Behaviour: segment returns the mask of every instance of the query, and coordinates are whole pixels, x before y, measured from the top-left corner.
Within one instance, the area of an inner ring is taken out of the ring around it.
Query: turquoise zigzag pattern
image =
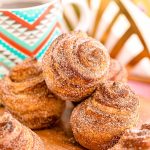
[[[18,11],[19,10],[15,11],[15,10],[11,12],[14,14],[24,20],[30,23],[32,23],[37,20],[37,18],[47,9],[47,5],[46,7],[42,7],[36,8],[36,11],[35,8],[27,9],[26,11],[26,8],[23,12],[22,10]]]
[[[56,39],[61,33],[61,32],[59,28],[56,28],[52,35],[48,41],[49,41],[45,47],[36,55],[36,58],[39,59],[43,56],[46,51],[46,49],[47,51],[49,47],[55,38]]]
[[[41,50],[35,57],[38,59],[41,59],[44,54],[51,44],[55,38],[61,34],[61,30],[59,28],[55,28],[55,29],[52,35],[48,41],[49,41]],[[3,48],[8,50],[5,51],[9,50],[8,51],[10,52],[17,56],[17,57],[22,59],[23,60],[27,58],[27,56],[19,52],[14,48],[9,46],[5,41],[0,40],[0,44],[5,47]],[[14,62],[10,60],[6,57],[2,55],[0,55],[0,64],[3,64],[3,67],[11,68],[15,66]],[[1,66],[0,68],[0,78],[2,78],[5,74],[6,73],[1,71]]]
[[[1,38],[0,41],[0,45],[4,47],[4,49],[5,49],[12,53],[23,60],[27,58],[28,57],[24,54],[18,51],[17,52],[17,48],[16,50],[15,48],[10,46],[10,45],[5,42],[7,41],[3,41]]]
[[[34,42],[36,43],[32,45],[27,44],[26,42],[21,40],[12,34],[8,32],[10,31],[5,30],[4,28],[0,27],[0,29],[4,35],[5,35],[14,41],[21,44],[23,46],[31,52],[35,49],[36,49],[37,46],[38,48],[39,42],[40,44],[42,40],[45,39],[45,38],[48,34],[53,26],[55,25],[58,20],[61,20],[60,16],[57,16],[49,25],[49,26],[48,30],[44,32],[42,36],[40,37],[38,41]]]
[[[5,56],[1,54],[0,55],[0,63],[3,64],[5,64],[3,65],[8,67],[6,68],[11,68],[15,66],[16,64],[12,61],[10,60]]]
[[[46,9],[51,5],[55,5],[56,9],[58,7],[56,1],[57,0],[50,0],[52,1],[48,4],[46,4],[44,5],[39,7],[37,6],[33,8],[32,7],[27,9],[21,9],[20,11],[18,10],[13,10],[12,13],[14,14],[25,21],[29,23],[32,23],[36,21],[39,17],[40,16],[41,16],[43,12],[45,12]]]

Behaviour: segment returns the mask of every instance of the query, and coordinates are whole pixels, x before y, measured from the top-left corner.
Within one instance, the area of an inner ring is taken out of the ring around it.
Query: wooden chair
[[[130,13],[126,7],[126,5],[120,0],[101,0],[101,3],[99,3],[98,12],[97,10],[95,21],[91,32],[88,33],[93,37],[96,37],[96,34],[99,26],[99,22],[101,21],[102,16],[105,12],[105,11],[108,6],[112,1],[116,3],[119,8],[119,11],[116,13],[111,22],[107,27],[107,28],[99,40],[105,45],[110,34],[111,30],[115,24],[120,15],[124,15],[128,21],[130,25],[129,27],[122,36],[116,43],[110,51],[110,54],[112,58],[116,58],[119,54],[121,52],[122,48],[127,41],[131,36],[131,35],[136,34],[138,37],[140,41],[143,46],[143,50],[133,58],[126,64],[126,66],[129,72],[129,79],[131,79],[146,82],[150,83],[150,77],[145,77],[134,75],[131,73],[133,68],[144,58],[147,57],[149,60],[150,62],[150,50],[147,45],[147,44],[144,39],[142,34],[132,16],[132,13],[134,13],[134,12]],[[77,7],[73,6],[73,9],[77,12],[77,16],[78,18],[81,16]],[[89,5],[89,9],[91,7],[90,5],[92,0],[87,0],[87,4]],[[72,30],[74,29],[70,27],[71,31]],[[67,18],[64,14],[65,19]],[[70,20],[66,21],[69,22],[69,21]]]
[[[138,4],[138,8],[139,7],[144,11],[146,12],[149,17],[150,15],[150,1],[148,0],[133,0],[133,1],[137,6]]]
[[[132,17],[132,16],[126,8],[124,4],[121,0],[114,0],[114,2],[118,5],[119,9],[119,10],[114,17],[104,33],[103,34],[99,40],[105,45],[111,30],[117,20],[120,15],[124,15],[128,20],[130,24],[130,26],[127,30],[122,36],[116,43],[112,49],[110,53],[110,56],[113,58],[117,57],[117,56],[121,51],[122,48],[131,35],[136,34],[140,40],[143,46],[143,50],[133,58],[126,64],[126,66],[129,72],[129,78],[131,79],[148,82],[150,83],[150,77],[146,78],[147,77],[141,77],[130,74],[130,72],[134,66],[135,66],[145,57],[149,58],[150,61],[150,51],[148,48],[147,44],[144,39],[142,34],[139,29]],[[98,25],[103,14],[105,10],[111,1],[112,0],[102,0],[101,2],[98,10],[93,28],[93,30],[91,34],[92,37],[95,37],[96,32],[98,28]]]

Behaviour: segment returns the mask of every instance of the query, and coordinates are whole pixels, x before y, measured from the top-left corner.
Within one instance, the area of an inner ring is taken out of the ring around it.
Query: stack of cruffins
[[[30,129],[41,129],[55,126],[60,119],[63,111],[65,108],[65,102],[68,101],[74,102],[75,106],[70,117],[71,128],[75,139],[79,144],[85,148],[92,150],[103,150],[107,149],[114,150],[127,150],[150,149],[150,125],[147,124],[143,125],[141,129],[131,129],[137,124],[139,113],[139,101],[138,97],[130,88],[127,84],[127,71],[118,61],[111,58],[106,48],[98,41],[90,37],[86,34],[82,32],[73,32],[60,35],[51,45],[43,58],[42,63],[37,62],[33,57],[26,60],[12,69],[9,75],[1,80],[0,85],[0,96],[2,103],[5,107],[6,111],[0,118],[0,149],[5,150],[45,150],[42,140]]]

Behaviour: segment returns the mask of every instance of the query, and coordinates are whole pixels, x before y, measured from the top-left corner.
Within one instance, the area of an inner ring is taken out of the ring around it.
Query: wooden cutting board
[[[45,144],[46,150],[86,150],[77,143],[75,141],[72,135],[69,124],[69,117],[71,112],[73,108],[73,106],[69,103],[68,102],[67,107],[63,115],[60,123],[55,127],[51,129],[36,131],[35,131],[41,138],[44,142]],[[139,126],[144,123],[146,122],[150,122],[150,100],[142,98],[140,100],[140,117],[138,125]]]

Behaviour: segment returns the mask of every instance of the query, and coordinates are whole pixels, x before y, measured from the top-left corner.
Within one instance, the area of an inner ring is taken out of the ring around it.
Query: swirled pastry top
[[[104,106],[106,106],[120,110],[131,111],[132,111],[136,110],[139,104],[138,97],[130,88],[127,84],[119,82],[107,81],[109,82],[101,83],[99,86],[93,97],[94,100],[98,103]]]
[[[9,76],[5,77],[2,81],[3,85],[1,85],[1,89],[2,87],[4,94],[5,92],[4,96],[7,96],[13,94],[15,97],[15,94],[25,94],[29,95],[35,93],[35,94],[42,93],[40,94],[48,93],[48,88],[47,90],[46,85],[42,74],[42,70],[36,59],[32,58],[28,58],[28,59],[14,67],[11,71]],[[5,95],[6,94],[8,95]]]
[[[65,102],[60,100],[60,99],[54,97],[54,96],[48,89],[44,79],[43,76],[41,68],[36,59],[30,58],[13,68],[9,76],[5,77],[2,81],[2,83],[0,86],[0,93],[2,101],[2,102],[7,110],[13,114],[20,122],[29,127],[32,129],[38,129],[45,128],[49,127],[54,124],[59,120],[65,106]]]
[[[44,64],[48,66],[49,67],[53,67],[53,72],[58,73],[61,77],[68,78],[76,78],[76,76],[82,76],[84,79],[89,80],[101,78],[105,73],[107,70],[109,66],[109,57],[107,51],[104,47],[104,46],[94,39],[88,37],[86,34],[78,32],[77,33],[65,34],[63,34],[56,39],[50,47],[43,60]],[[56,71],[59,70],[59,72]]]
[[[37,76],[42,73],[42,69],[41,69],[40,65],[35,58],[29,58],[27,59],[20,64],[19,64],[12,69],[10,73],[10,77],[12,81],[17,82],[23,81],[29,79],[30,79]]]
[[[99,84],[99,85],[95,92],[87,99],[76,106],[72,112],[70,121],[73,133],[76,140],[84,147],[88,149],[97,150],[105,149],[103,150],[105,150],[112,147],[115,143],[117,143],[120,137],[126,129],[131,128],[136,124],[138,119],[139,113],[138,114],[139,102],[138,98],[135,94],[129,87],[129,86],[124,83],[111,81],[106,81],[103,83]]]
[[[43,59],[43,65],[42,65],[45,78],[47,84],[51,91],[63,98],[62,94],[66,95],[71,92],[73,98],[73,95],[76,95],[76,97],[82,97],[79,93],[90,87],[95,86],[95,84],[99,83],[102,78],[106,73],[109,67],[110,60],[109,55],[105,47],[98,41],[92,38],[88,37],[85,33],[79,32],[72,32],[74,33],[63,34],[58,37],[52,44],[49,49],[46,53]],[[64,92],[59,92],[58,87],[62,88],[66,87]],[[68,93],[66,92],[68,89]],[[80,89],[79,91],[77,90]]]

